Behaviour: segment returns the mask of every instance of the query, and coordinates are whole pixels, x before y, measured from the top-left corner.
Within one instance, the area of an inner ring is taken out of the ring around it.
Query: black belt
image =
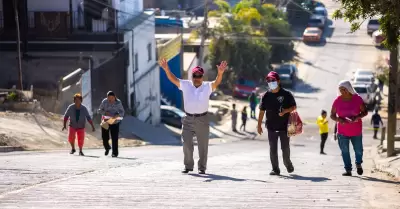
[[[198,114],[190,114],[185,112],[187,116],[194,117],[199,117],[207,115],[208,112],[206,112]]]

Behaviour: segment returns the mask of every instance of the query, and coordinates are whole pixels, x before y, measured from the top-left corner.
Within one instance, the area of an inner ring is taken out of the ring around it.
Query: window
[[[151,46],[152,46],[150,42],[147,46],[148,56],[148,61],[151,61],[152,59],[152,53]]]
[[[139,61],[138,57],[138,53],[135,53],[134,58],[134,72],[137,72],[138,70],[138,59]]]

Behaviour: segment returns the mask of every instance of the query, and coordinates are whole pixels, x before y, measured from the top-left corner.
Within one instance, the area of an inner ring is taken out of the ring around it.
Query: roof
[[[124,25],[120,27],[119,26],[119,30],[131,30],[142,24],[143,22],[148,21],[148,19],[152,16],[154,12],[149,11],[146,11],[142,12],[138,15],[134,17]]]

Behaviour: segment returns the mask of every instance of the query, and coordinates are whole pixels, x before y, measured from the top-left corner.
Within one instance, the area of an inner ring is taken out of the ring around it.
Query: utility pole
[[[208,28],[208,14],[209,4],[209,0],[203,0],[205,1],[204,14],[204,19],[202,25],[201,34],[201,38],[199,54],[198,59],[198,66],[202,65],[204,57],[204,48],[206,36]]]
[[[387,156],[390,157],[394,155],[395,155],[395,148],[394,150],[395,141],[394,137],[396,133],[397,113],[397,107],[396,103],[397,97],[397,82],[398,64],[399,66],[398,57],[398,46],[397,46],[390,50],[390,58],[389,85],[389,90],[388,105],[387,140]]]
[[[16,26],[17,38],[17,44],[18,62],[18,71],[19,85],[19,89],[22,90],[23,90],[22,77],[22,73],[21,48],[20,28],[19,19],[18,6],[19,8],[18,0],[13,0],[15,15]]]

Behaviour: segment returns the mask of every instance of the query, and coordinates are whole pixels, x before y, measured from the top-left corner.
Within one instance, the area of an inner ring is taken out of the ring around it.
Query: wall
[[[157,46],[158,54],[160,58],[162,57],[167,59],[170,68],[172,72],[177,78],[182,78],[181,65],[182,64],[181,59],[180,51],[181,47],[181,36],[177,36],[175,38],[167,42],[168,43],[161,44]],[[183,108],[182,101],[182,95],[179,89],[173,84],[169,81],[164,71],[160,67],[160,86],[162,95],[175,106],[178,108]]]
[[[118,22],[119,26],[120,26],[124,25],[135,16],[139,14],[139,13],[143,11],[143,1],[141,0],[113,0],[113,7],[122,12],[119,12],[119,18]]]
[[[156,124],[160,123],[160,86],[159,69],[157,64],[155,35],[154,26],[154,17],[153,15],[149,17],[149,19],[144,21],[133,29],[133,35],[131,31],[125,33],[125,40],[129,40],[128,43],[130,52],[129,55],[129,64],[127,74],[128,91],[127,93],[129,106],[133,111],[138,119],[152,124]],[[149,55],[148,46],[150,46],[150,57]],[[135,60],[135,54],[137,54],[137,60]]]
[[[126,87],[127,89],[126,77],[128,66],[129,54],[128,47],[124,47],[118,51],[115,55],[103,63],[99,66],[91,70],[92,101],[92,109],[97,110],[102,100],[106,97],[106,93],[110,90],[114,92],[121,101],[125,108],[127,107]]]

